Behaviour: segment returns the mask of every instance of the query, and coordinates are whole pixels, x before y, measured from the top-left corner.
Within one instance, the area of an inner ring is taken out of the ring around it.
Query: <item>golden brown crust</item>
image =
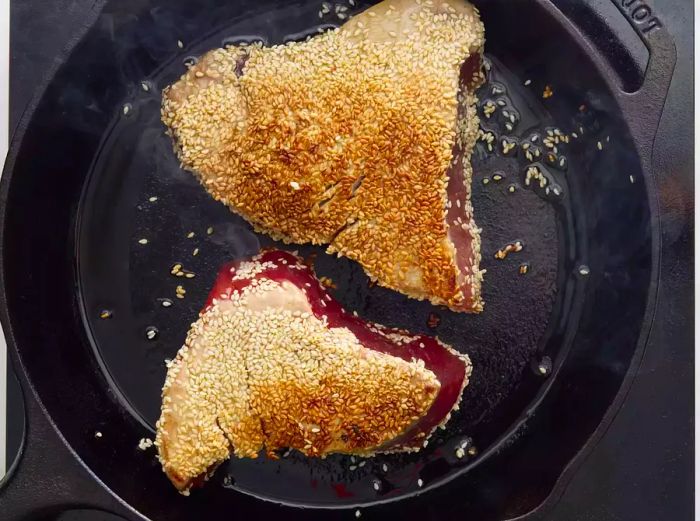
[[[208,192],[251,222],[257,229],[287,242],[329,244],[328,250],[358,261],[372,279],[384,286],[458,310],[477,311],[482,307],[477,283],[464,292],[446,221],[447,173],[456,140],[460,65],[469,57],[482,52],[484,38],[483,27],[474,8],[460,0],[443,2],[388,0],[353,18],[342,28],[301,43],[265,48],[258,46],[212,50],[164,95],[163,119],[175,139],[183,166],[196,172]],[[467,116],[472,121],[463,130],[474,143],[476,114],[472,109]],[[478,250],[478,235],[471,214],[467,219]]]
[[[331,328],[310,313],[301,290],[292,285],[264,279],[228,300],[222,300],[202,314],[189,333],[185,345],[170,365],[163,391],[163,410],[157,425],[156,443],[164,470],[176,487],[187,491],[192,481],[233,454],[239,457],[256,457],[264,447],[268,452],[285,447],[294,448],[311,457],[334,452],[370,454],[405,431],[428,411],[440,388],[438,378],[419,361],[409,361],[364,348],[357,338],[346,328]],[[285,306],[269,307],[269,302],[285,300]]]

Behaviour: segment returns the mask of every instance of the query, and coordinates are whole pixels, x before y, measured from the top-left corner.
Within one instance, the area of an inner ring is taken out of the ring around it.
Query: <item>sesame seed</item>
[[[195,248],[192,253],[192,256],[197,256],[199,252],[199,248]]]
[[[525,80],[524,84],[525,86],[529,86],[532,83],[530,79],[526,79],[528,80]]]
[[[180,49],[184,48],[184,44],[181,40],[177,40],[177,45]]]
[[[420,477],[417,481],[417,484],[419,488],[423,486],[423,481]]]
[[[193,238],[195,235],[195,233],[193,232],[189,232],[186,237],[189,239]]]
[[[361,516],[361,512],[359,509],[355,511],[355,516],[356,518],[360,518]]]
[[[102,438],[103,436],[103,435],[100,431],[96,431],[95,433],[95,437],[98,438]]]
[[[159,199],[157,198],[159,197],[153,196],[148,199],[150,203],[151,202],[155,202]]]
[[[206,231],[207,235],[212,235],[214,231],[214,228],[212,227],[208,227]]]
[[[143,238],[138,241],[139,244],[144,245],[148,244],[148,240],[145,238]]]

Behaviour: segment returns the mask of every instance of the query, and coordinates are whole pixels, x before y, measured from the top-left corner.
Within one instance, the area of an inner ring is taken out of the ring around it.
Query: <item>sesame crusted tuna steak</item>
[[[471,154],[478,132],[475,90],[483,81],[481,65],[485,31],[475,8],[462,0],[387,0],[350,19],[344,26],[304,42],[268,47],[252,45],[213,50],[202,57],[180,80],[164,91],[162,115],[183,166],[194,172],[212,196],[252,223],[257,230],[288,243],[328,244],[328,251],[358,261],[371,278],[383,286],[463,312],[482,311],[479,230],[474,221],[471,201]]]
[[[157,423],[156,444],[164,471],[178,490],[185,491],[229,456],[256,458],[264,449],[272,458],[280,448],[293,448],[308,456],[343,453],[367,456],[379,453],[419,450],[437,427],[445,424],[458,405],[471,372],[470,359],[435,339],[369,323],[342,309],[299,258],[287,252],[267,251],[250,260],[227,265],[220,272],[206,306],[188,334],[186,342],[170,365],[163,389],[161,417]]]

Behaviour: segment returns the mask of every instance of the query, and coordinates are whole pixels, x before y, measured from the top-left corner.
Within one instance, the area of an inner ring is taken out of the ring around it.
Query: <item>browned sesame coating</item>
[[[276,266],[255,259],[242,263],[228,275],[228,281],[250,283],[239,290],[227,290],[199,315],[176,358],[169,362],[155,444],[165,472],[178,489],[186,492],[192,483],[231,455],[255,458],[265,449],[269,455],[279,448],[291,447],[310,457],[336,452],[361,455],[417,449],[414,437],[420,420],[430,412],[443,385],[419,358],[405,359],[365,347],[360,337],[345,327],[331,327],[327,316],[318,316],[318,310],[332,308],[347,316],[312,276],[304,275],[316,285],[323,299],[321,307],[312,308],[310,287],[293,279],[293,270],[309,270],[299,262],[285,268],[290,278],[268,278],[264,271]],[[407,343],[420,341],[421,350],[436,340],[368,324],[369,329],[404,350]],[[471,371],[469,359],[444,346],[435,348],[449,351],[460,376],[451,386],[456,385],[457,402],[448,403],[447,410],[456,408]],[[443,413],[417,435],[418,448],[450,416]],[[214,293],[224,290],[217,286]]]
[[[272,237],[291,243],[329,244],[328,250],[358,261],[373,280],[386,287],[460,311],[482,311],[479,237],[470,201],[471,169],[469,158],[478,133],[474,89],[483,80],[479,65],[485,35],[476,8],[461,0],[387,0],[350,19],[342,28],[324,33],[308,41],[270,47],[252,45],[213,50],[202,57],[178,82],[165,90],[161,115],[176,143],[177,152],[184,167],[195,172],[208,192]],[[448,177],[455,175],[464,187],[456,198],[459,219],[448,219]]]

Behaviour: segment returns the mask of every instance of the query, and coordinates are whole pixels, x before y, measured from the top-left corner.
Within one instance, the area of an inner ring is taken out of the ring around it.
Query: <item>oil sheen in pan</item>
[[[317,274],[334,280],[336,297],[347,309],[380,323],[435,335],[471,356],[475,370],[461,407],[444,431],[437,432],[429,446],[418,454],[380,456],[367,460],[341,455],[313,461],[290,451],[280,459],[234,460],[224,465],[212,481],[273,501],[304,505],[359,504],[394,498],[430,487],[473,464],[499,444],[544,387],[558,356],[549,339],[567,317],[561,306],[575,249],[566,177],[576,170],[574,160],[569,166],[564,143],[558,144],[557,155],[565,158],[566,168],[546,164],[544,139],[556,128],[531,90],[494,59],[488,59],[488,84],[479,91],[483,132],[474,155],[473,199],[478,225],[483,228],[483,267],[488,270],[484,287],[485,313],[475,316],[453,313],[372,285],[357,264],[323,254],[323,248],[299,246],[300,254],[314,257]],[[304,38],[318,31],[307,22],[318,18],[317,13],[298,8],[246,19],[239,27],[233,24],[193,45],[185,45],[177,59],[165,66],[157,77],[143,79],[149,89],[135,87],[134,96],[126,100],[101,148],[84,199],[79,252],[82,295],[97,353],[118,396],[135,416],[152,429],[159,414],[160,391],[166,372],[166,361],[174,357],[205,299],[221,263],[256,253],[261,246],[277,245],[267,237],[253,233],[249,225],[206,194],[192,175],[181,170],[160,120],[160,90],[184,72],[184,62],[218,45],[238,43],[230,34],[262,35],[244,37],[272,43]],[[534,165],[541,169],[546,185],[531,176],[526,185],[527,170]],[[537,161],[529,161],[522,147],[540,150]],[[509,249],[505,258],[497,259],[495,253]],[[339,20],[322,20],[321,28]],[[109,310],[109,321],[99,316]]]

